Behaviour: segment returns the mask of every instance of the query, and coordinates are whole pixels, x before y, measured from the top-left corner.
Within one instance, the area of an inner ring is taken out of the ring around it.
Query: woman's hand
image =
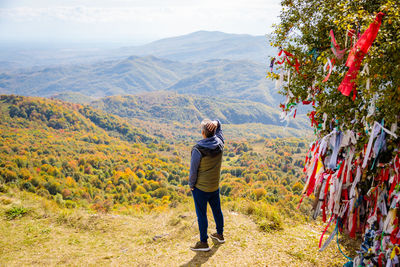
[[[218,125],[218,122],[217,121],[213,121],[209,123],[206,125],[206,127],[210,132],[214,132]]]

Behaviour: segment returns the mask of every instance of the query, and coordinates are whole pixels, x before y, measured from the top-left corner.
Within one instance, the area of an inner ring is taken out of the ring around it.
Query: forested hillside
[[[8,96],[2,96],[0,105],[1,109],[1,164],[0,171],[3,183],[17,185],[21,188],[56,200],[62,205],[73,207],[77,205],[107,211],[125,204],[139,204],[143,206],[158,206],[183,197],[183,191],[166,182],[168,177],[183,177],[187,175],[187,167],[180,163],[180,159],[171,154],[162,156],[153,152],[170,149],[165,144],[155,145],[156,140],[134,128],[121,119],[86,106],[66,104],[62,102],[45,99]],[[149,145],[144,144],[151,141]]]
[[[158,122],[167,122],[174,121],[182,123],[199,124],[203,118],[218,118],[224,123],[232,124],[255,123],[260,123],[270,125],[285,125],[280,120],[278,110],[264,104],[250,101],[217,97],[205,97],[184,95],[164,91],[144,94],[108,97],[90,103],[91,106],[122,117],[135,118],[143,120],[155,120]],[[301,121],[292,121],[291,127],[298,128],[304,128],[305,120]]]
[[[187,182],[191,144],[180,143],[151,136],[125,122],[123,119],[86,106],[41,98],[14,96],[1,96],[0,101],[1,118],[0,153],[0,173],[2,188],[15,187],[55,200],[60,206],[72,208],[78,206],[100,211],[121,211],[148,210],[165,207],[183,201],[188,193]],[[249,142],[229,141],[226,145],[221,182],[221,193],[234,203],[240,199],[285,207],[275,215],[279,216],[280,212],[293,213],[292,207],[299,197],[301,186],[299,180],[302,161],[297,155],[305,150],[304,140],[294,139],[260,139]]]
[[[246,61],[212,60],[199,63],[187,63],[158,58],[151,56],[142,57],[132,56],[120,60],[102,61],[90,64],[62,65],[20,70],[16,72],[0,73],[0,89],[3,93],[33,96],[51,96],[68,92],[80,93],[86,96],[95,97],[130,94],[166,90],[182,93],[209,96],[220,96],[250,100],[263,103],[275,107],[281,97],[273,89],[273,83],[265,79],[266,72],[263,65]]]

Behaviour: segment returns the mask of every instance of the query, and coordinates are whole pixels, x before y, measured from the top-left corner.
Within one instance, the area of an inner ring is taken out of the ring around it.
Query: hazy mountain
[[[265,78],[266,72],[262,65],[247,61],[238,61],[216,60],[210,62],[218,62],[214,67],[203,68],[198,72],[183,78],[171,86],[166,89],[184,94],[192,94],[208,96],[227,97],[250,100],[265,103],[271,106],[277,107],[277,103],[281,97],[274,88],[274,84]]]
[[[25,68],[31,68],[36,66],[40,67],[49,66],[56,66],[60,65],[88,63],[108,59],[110,49],[107,49],[95,46],[91,47],[87,47],[87,45],[67,44],[61,44],[55,45],[51,43],[47,44],[11,43],[13,44],[0,44],[0,71],[9,73]]]
[[[81,93],[88,96],[99,97],[122,94],[130,94],[149,91],[159,90],[169,86],[179,80],[179,78],[185,75],[187,67],[185,64],[157,58],[149,56],[140,58],[133,56],[126,59],[100,62],[91,64],[81,64],[64,66],[40,68],[36,70],[22,71],[11,74],[0,74],[0,88],[9,93],[32,96],[50,96],[68,91]]]
[[[125,59],[99,62],[91,64],[81,64],[42,68],[31,70],[0,74],[0,92],[4,93],[34,96],[51,96],[62,93],[69,92],[79,93],[91,97],[99,97],[165,90],[174,91],[186,94],[194,94],[206,96],[221,96],[233,98],[247,99],[276,106],[278,95],[273,88],[273,83],[265,79],[265,70],[263,65],[247,61],[213,60],[196,63],[186,63],[157,58],[152,56],[140,57],[132,56]]]
[[[95,98],[79,93],[71,92],[63,92],[65,93],[56,94],[50,97],[50,98],[55,99],[53,98],[61,100],[65,102],[77,103],[81,104],[85,104],[95,100]]]
[[[137,55],[152,55],[173,60],[189,62],[197,62],[214,59],[247,60],[262,63],[267,62],[267,56],[272,55],[274,49],[270,46],[266,36],[255,36],[244,34],[231,34],[215,31],[211,32],[207,31],[199,31],[186,35],[163,39],[142,46],[121,48],[119,52],[122,56],[126,53]]]
[[[21,68],[30,68],[34,66],[50,66],[72,64],[86,64],[99,61],[121,59],[126,58],[132,55],[142,56],[151,55],[176,61],[193,62],[205,61],[211,59],[247,60],[265,64],[267,57],[274,53],[274,49],[270,47],[266,36],[255,36],[243,34],[231,34],[220,32],[200,31],[181,36],[162,39],[151,43],[139,46],[128,46],[116,49],[107,48],[101,44],[93,44],[93,46],[73,44],[60,45],[47,47],[33,44],[31,48],[28,44],[0,45],[0,72],[11,72]]]

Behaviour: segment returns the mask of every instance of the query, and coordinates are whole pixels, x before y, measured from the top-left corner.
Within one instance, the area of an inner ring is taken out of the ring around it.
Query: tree
[[[312,109],[308,114],[316,136],[316,141],[306,164],[308,172],[308,180],[303,191],[308,196],[315,192],[317,202],[322,194],[325,200],[317,203],[314,215],[322,213],[324,221],[330,214],[351,236],[355,236],[356,226],[360,226],[364,234],[372,229],[385,231],[381,236],[372,236],[375,241],[380,242],[384,235],[392,235],[391,228],[381,229],[381,220],[385,220],[387,214],[385,208],[391,213],[390,204],[394,193],[400,190],[398,184],[400,179],[398,175],[393,179],[387,179],[388,173],[396,173],[400,141],[396,133],[400,118],[400,43],[398,39],[400,32],[400,2],[392,0],[335,1],[297,0],[282,0],[281,23],[274,28],[273,43],[280,52],[275,60],[276,72],[271,72],[268,76],[278,80],[277,85],[282,84],[281,93],[287,96],[286,102],[280,106],[287,117],[291,116],[301,103],[312,105]],[[389,244],[379,250],[371,248],[374,254],[369,260],[364,259],[364,264],[381,255],[392,250],[393,244]],[[339,198],[333,207],[325,206],[330,190]],[[350,136],[353,132],[355,139],[343,145],[342,135]],[[350,221],[357,217],[368,222],[364,225],[355,225]],[[369,154],[365,148],[369,142],[375,146],[374,153]],[[356,186],[353,190],[340,185],[351,182]],[[319,150],[333,140],[333,148]],[[362,206],[368,212],[361,218],[359,214]],[[321,172],[313,172],[319,166],[324,167]],[[374,209],[378,202],[382,202],[380,208]],[[321,188],[330,189],[326,195]],[[339,183],[339,187],[334,185],[335,178]],[[382,197],[388,200],[383,202],[379,200]],[[333,177],[328,183],[330,172]],[[340,214],[340,209],[344,210],[344,215]],[[318,180],[319,176],[327,178]]]
[[[274,44],[295,56],[288,58],[292,64],[297,59],[300,65],[298,72],[286,62],[278,66],[282,69],[286,67],[291,70],[290,85],[286,83],[281,92],[285,95],[289,95],[289,103],[283,108],[288,111],[297,107],[296,103],[315,101],[315,128],[319,130],[319,135],[329,134],[329,126],[324,131],[321,125],[324,121],[323,114],[327,114],[326,122],[338,126],[341,130],[352,129],[362,134],[365,140],[365,127],[376,121],[380,122],[384,119],[385,125],[390,125],[399,121],[400,107],[397,103],[400,99],[400,44],[397,40],[400,33],[400,4],[396,1],[383,0],[361,1],[347,1],[286,0],[282,2],[284,9],[281,14],[281,23],[275,28]],[[362,62],[362,68],[368,63],[370,75],[358,75],[356,80],[357,88],[355,101],[350,97],[345,97],[338,89],[347,71],[346,62],[347,56],[353,42],[351,35],[354,29],[354,35],[362,34],[374,20],[379,10],[385,13],[376,39]],[[345,56],[341,59],[337,59],[331,50],[330,30],[333,30],[337,42],[342,48],[347,49]],[[323,82],[326,75],[322,68],[328,59],[336,61],[335,66],[327,82]],[[368,117],[368,109],[377,94],[374,114]],[[366,85],[369,78],[370,84],[369,90]],[[269,76],[280,78],[276,73]],[[347,34],[347,47],[343,47],[346,41]],[[366,123],[362,122],[365,117]]]

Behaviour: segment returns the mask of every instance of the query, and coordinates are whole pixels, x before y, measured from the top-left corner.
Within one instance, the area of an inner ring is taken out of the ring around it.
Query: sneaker
[[[220,243],[224,243],[225,241],[224,236],[221,234],[216,233],[212,234],[209,236]]]
[[[193,251],[210,251],[210,248],[207,242],[203,242],[199,241],[195,244],[195,246],[189,248]]]

